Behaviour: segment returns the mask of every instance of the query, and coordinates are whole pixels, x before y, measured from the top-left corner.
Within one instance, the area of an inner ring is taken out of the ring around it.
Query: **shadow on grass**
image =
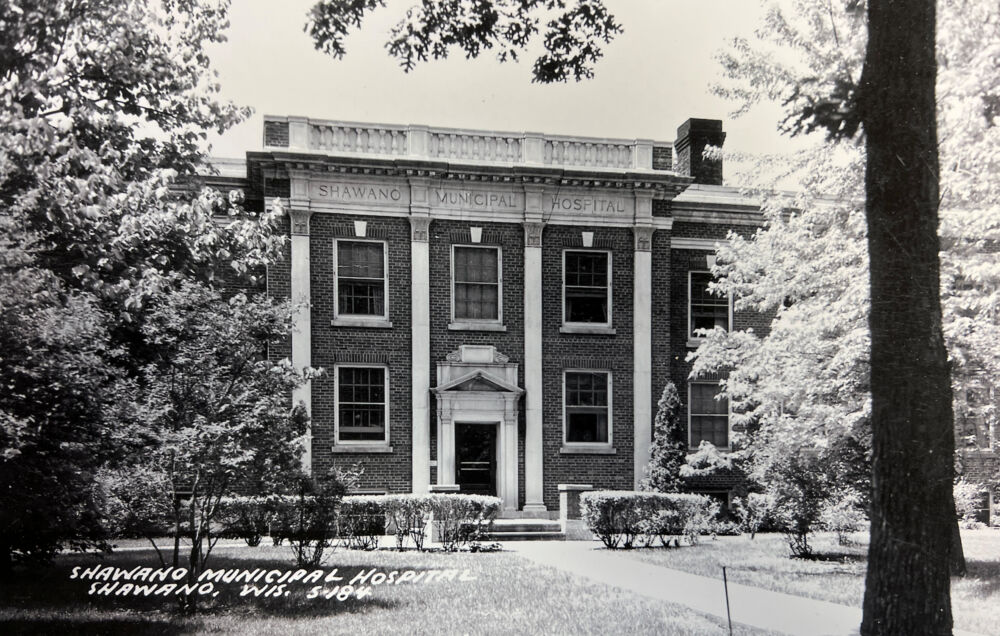
[[[418,572],[434,568],[419,566],[338,565],[334,563],[317,568],[329,573],[336,567],[340,581],[286,584],[280,594],[275,596],[247,594],[243,583],[215,583],[217,595],[197,596],[198,612],[193,615],[181,613],[179,595],[101,596],[87,594],[93,584],[110,584],[115,582],[70,579],[74,567],[111,566],[127,570],[139,567],[160,568],[159,562],[151,553],[131,552],[108,556],[92,555],[63,556],[49,567],[17,568],[10,579],[0,581],[0,634],[116,634],[137,633],[162,634],[193,633],[191,621],[199,616],[222,615],[246,615],[290,617],[320,617],[391,608],[414,602],[410,585],[371,587],[372,593],[364,598],[307,598],[308,591],[318,586],[329,592],[339,585],[346,585],[362,570],[377,569],[381,572],[410,569]],[[288,559],[237,557],[220,554],[212,557],[209,564],[212,570],[236,569],[293,571],[297,569]],[[401,590],[401,599],[386,598],[387,587]],[[279,593],[274,584],[269,585],[261,581],[253,585]],[[151,582],[132,582],[141,585],[157,585],[175,581]],[[122,578],[119,584],[129,583]]]
[[[791,555],[790,558],[806,561],[844,563],[865,563],[868,555],[848,552],[817,552],[807,555]]]
[[[985,596],[991,596],[1000,592],[1000,562],[993,560],[987,561],[967,559],[967,573],[963,580],[970,581],[975,579],[975,584],[976,593]]]
[[[42,635],[47,636],[58,633],[89,636],[119,636],[141,634],[171,636],[184,633],[192,633],[191,623],[181,625],[169,619],[135,615],[131,616],[41,616],[0,619],[0,633],[15,635]]]

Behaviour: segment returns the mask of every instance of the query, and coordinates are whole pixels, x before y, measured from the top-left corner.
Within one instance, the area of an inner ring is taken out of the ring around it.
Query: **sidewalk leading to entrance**
[[[602,549],[601,544],[591,541],[555,542],[510,544],[507,548],[537,563],[635,592],[648,597],[684,605],[700,612],[718,617],[725,621],[727,616],[723,584],[721,580],[687,573],[630,559]],[[830,635],[843,636],[858,634],[862,613],[858,608],[772,591],[730,582],[728,586],[732,622],[772,631],[808,636]],[[978,636],[970,631],[954,630],[954,636]]]

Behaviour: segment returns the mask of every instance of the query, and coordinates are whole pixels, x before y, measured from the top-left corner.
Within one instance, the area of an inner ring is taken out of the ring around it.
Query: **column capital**
[[[409,219],[411,226],[411,242],[423,242],[425,243],[429,241],[429,226],[432,218],[424,216],[410,216]]]
[[[545,223],[541,222],[524,222],[525,238],[525,247],[542,247],[542,234]]]
[[[309,236],[310,232],[310,218],[313,213],[311,210],[299,208],[291,208],[287,211],[291,222],[291,235],[298,235]]]
[[[651,251],[652,238],[656,228],[649,226],[633,226],[634,238],[634,250],[637,252],[647,252]]]

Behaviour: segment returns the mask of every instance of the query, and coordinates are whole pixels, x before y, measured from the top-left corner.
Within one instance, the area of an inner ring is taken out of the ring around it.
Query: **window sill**
[[[345,453],[393,453],[393,446],[382,444],[369,444],[345,445],[336,445],[331,448],[331,452],[336,454]]]
[[[336,318],[331,321],[331,325],[337,327],[349,327],[378,328],[389,329],[393,327],[393,323],[388,320],[380,318],[369,319],[367,318]]]
[[[459,331],[478,331],[507,332],[506,326],[500,323],[490,322],[475,322],[455,321],[448,324],[448,330]]]
[[[565,324],[560,327],[560,333],[569,334],[581,334],[604,335],[615,335],[616,331],[614,327],[607,326],[575,324]]]
[[[697,348],[706,341],[706,338],[699,338],[689,337],[686,343],[687,348]]]
[[[561,454],[601,455],[612,455],[617,454],[617,450],[611,446],[596,445],[592,446],[572,444],[563,444],[560,450]]]

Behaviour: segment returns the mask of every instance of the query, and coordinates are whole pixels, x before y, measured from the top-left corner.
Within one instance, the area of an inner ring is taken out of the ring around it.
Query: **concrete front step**
[[[561,524],[557,521],[533,519],[499,519],[494,521],[488,540],[500,541],[547,540],[564,540],[565,536],[562,531]]]
[[[494,533],[506,533],[510,532],[514,533],[527,532],[561,532],[561,525],[557,522],[529,520],[498,520],[493,523],[491,531]]]
[[[561,541],[565,540],[565,535],[561,532],[548,532],[550,531],[534,532],[526,531],[524,532],[510,532],[492,533],[487,536],[487,540],[492,541]]]

